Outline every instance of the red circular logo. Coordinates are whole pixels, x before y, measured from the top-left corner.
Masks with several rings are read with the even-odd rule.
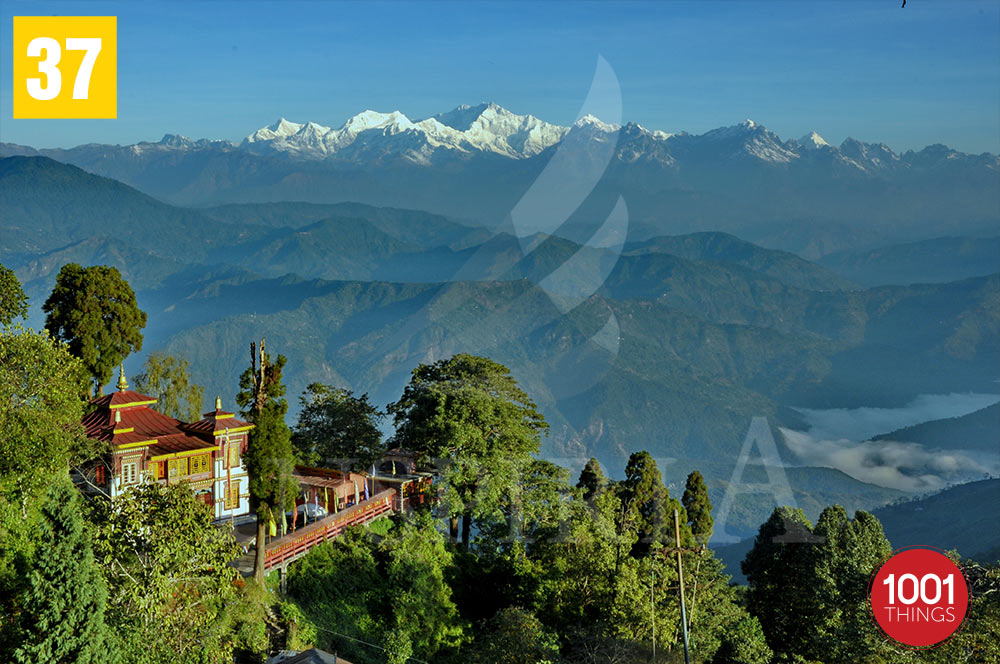
[[[913,647],[925,647],[937,644],[949,638],[961,625],[965,618],[968,605],[968,585],[960,569],[946,556],[935,550],[924,548],[913,548],[897,552],[882,564],[871,581],[869,595],[873,615],[877,623],[888,636],[901,644]]]

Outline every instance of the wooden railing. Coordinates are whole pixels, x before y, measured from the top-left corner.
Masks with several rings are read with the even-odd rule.
[[[358,504],[306,526],[266,546],[265,553],[265,569],[272,569],[283,565],[302,556],[315,545],[336,537],[342,533],[345,528],[369,522],[393,511],[396,489],[387,489]]]

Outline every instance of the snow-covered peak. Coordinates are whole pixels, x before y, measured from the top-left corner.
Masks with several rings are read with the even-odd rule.
[[[578,127],[581,128],[586,127],[606,133],[612,133],[619,130],[620,126],[603,122],[592,114],[586,114],[580,118],[574,123],[574,127]]]
[[[799,144],[809,149],[816,149],[829,146],[828,142],[823,139],[816,131],[813,131],[799,139]]]
[[[383,113],[372,110],[366,110],[348,119],[339,131],[356,134],[371,129],[394,127],[400,129],[408,129],[414,125],[402,112],[397,110],[390,113]]]
[[[285,138],[296,134],[303,126],[302,124],[291,122],[283,117],[271,125],[262,128],[247,136],[245,140],[250,143],[274,140],[280,138]]]

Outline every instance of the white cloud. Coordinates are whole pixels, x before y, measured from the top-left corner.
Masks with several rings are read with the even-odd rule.
[[[812,430],[808,433],[786,429],[780,429],[788,447],[804,465],[835,468],[861,481],[910,492],[936,491],[949,485],[981,478],[986,474],[995,475],[1000,474],[1000,461],[995,456],[966,451],[944,451],[928,449],[919,444],[893,441],[854,441],[846,438],[826,439],[814,437]]]

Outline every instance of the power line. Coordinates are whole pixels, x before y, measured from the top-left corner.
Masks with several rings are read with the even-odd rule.
[[[385,652],[390,652],[382,646],[375,644],[331,630],[322,627],[316,626],[315,629],[322,631],[359,643],[379,649]],[[408,657],[407,661],[411,660],[423,664],[429,664],[428,662],[414,657]]]

